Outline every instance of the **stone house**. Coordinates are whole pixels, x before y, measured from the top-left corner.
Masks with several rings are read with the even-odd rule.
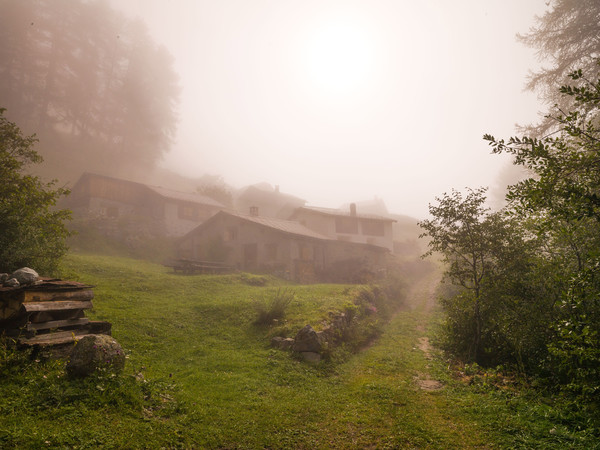
[[[182,192],[111,177],[89,173],[84,173],[72,188],[71,193],[65,200],[64,206],[71,209],[76,217],[93,220],[107,230],[129,228],[129,232],[137,227],[141,231],[155,235],[180,237],[226,207],[217,201],[199,194]]]
[[[385,248],[391,252],[393,248],[393,224],[395,220],[387,217],[371,214],[357,214],[356,204],[350,204],[349,210],[345,211],[337,209],[304,206],[296,209],[289,219],[299,222],[308,228],[332,239],[349,242],[367,244]]]
[[[375,271],[383,266],[388,250],[380,247],[337,241],[312,230],[298,222],[258,215],[257,210],[253,209],[251,214],[226,211],[220,212],[185,235],[178,243],[178,255],[182,258],[204,261],[222,262],[243,271],[271,273],[298,281],[305,282],[335,278],[335,270],[337,266],[345,266],[351,261],[362,270]]]

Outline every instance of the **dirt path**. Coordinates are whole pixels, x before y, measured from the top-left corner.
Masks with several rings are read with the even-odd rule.
[[[421,335],[418,339],[417,348],[422,351],[426,360],[430,361],[432,358],[432,347],[428,337],[426,336],[428,319],[435,305],[437,287],[442,277],[437,273],[423,278],[412,287],[407,296],[407,307],[412,311],[421,312],[420,319],[416,326],[416,331]],[[420,371],[415,375],[414,380],[418,387],[425,391],[436,391],[442,389],[443,385],[440,381],[436,380],[426,371]],[[429,369],[431,365],[427,364],[424,368]]]

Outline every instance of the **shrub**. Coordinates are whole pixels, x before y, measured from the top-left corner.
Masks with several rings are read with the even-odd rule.
[[[54,209],[56,202],[70,191],[63,188],[55,188],[56,182],[45,183],[38,177],[27,174],[26,170],[29,165],[42,162],[42,157],[32,148],[37,141],[34,136],[25,137],[17,126],[4,117],[4,109],[0,108],[0,231],[0,271],[10,272],[25,266],[34,268],[41,273],[52,273],[56,268],[59,260],[67,250],[65,240],[69,233],[63,223],[70,218],[70,211]]]

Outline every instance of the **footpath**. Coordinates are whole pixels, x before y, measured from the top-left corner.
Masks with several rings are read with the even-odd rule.
[[[436,273],[417,282],[408,294],[405,306],[393,318],[387,326],[382,336],[373,344],[340,368],[344,386],[362,392],[368,391],[371,395],[365,395],[361,405],[371,416],[368,422],[370,429],[354,429],[357,439],[353,443],[358,447],[365,445],[369,448],[437,448],[441,449],[456,448],[491,448],[475,423],[470,423],[462,417],[448,394],[450,375],[440,360],[435,358],[429,335],[435,315],[435,293],[440,277]],[[370,434],[371,441],[361,440]],[[373,424],[377,418],[378,426],[374,429]]]

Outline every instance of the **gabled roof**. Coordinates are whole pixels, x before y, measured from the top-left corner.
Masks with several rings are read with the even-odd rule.
[[[332,208],[314,207],[305,206],[296,209],[296,210],[291,217],[295,217],[299,211],[306,211],[318,214],[331,216],[342,217],[355,217],[361,219],[380,220],[378,221],[396,222],[396,220],[391,218],[372,214],[358,214],[352,215],[349,209],[348,211],[337,209]]]
[[[336,240],[311,230],[298,222],[270,217],[262,216],[256,216],[230,211],[221,211],[188,233],[188,234],[181,239],[184,239],[198,230],[207,226],[213,221],[223,216],[235,217],[235,218],[277,231],[292,235],[314,239],[330,241]]]
[[[187,193],[161,187],[149,185],[133,181],[102,175],[86,172],[80,177],[75,186],[83,182],[83,180],[91,178],[103,179],[111,182],[134,186],[142,190],[146,189],[166,199],[190,202],[204,205],[213,206],[217,208],[226,208],[223,204],[209,197],[196,193]]]
[[[165,198],[196,203],[212,206],[219,208],[225,208],[225,206],[219,202],[207,196],[201,194],[193,193],[188,193],[182,192],[160,187],[154,186],[146,185],[146,187],[161,196]]]

